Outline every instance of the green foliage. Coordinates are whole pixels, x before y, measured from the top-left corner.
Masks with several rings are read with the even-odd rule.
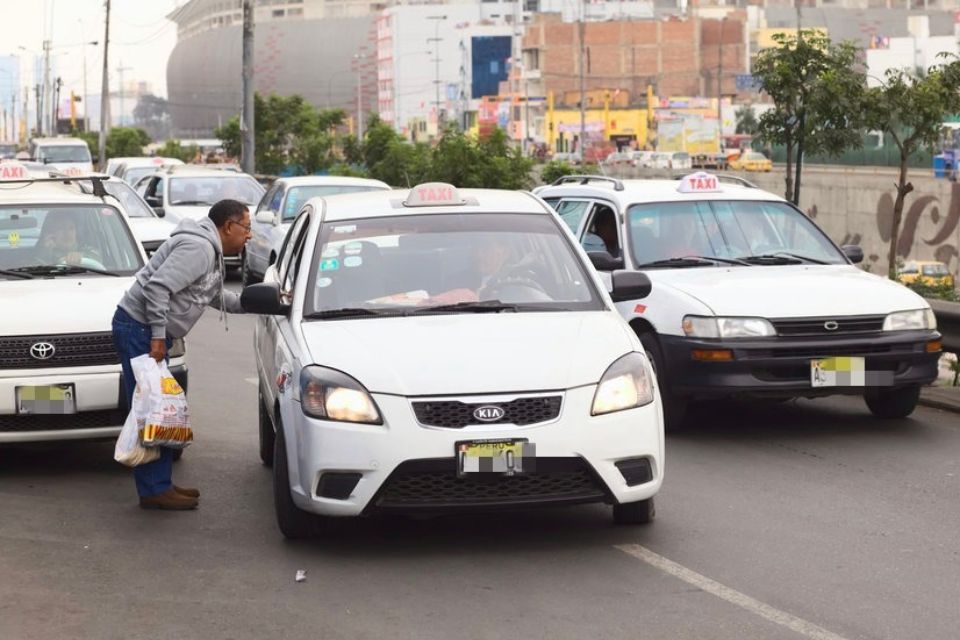
[[[736,126],[735,133],[743,135],[756,135],[758,130],[758,121],[754,112],[750,105],[743,105],[735,112]]]
[[[178,159],[186,163],[192,162],[196,156],[199,148],[195,145],[190,145],[183,147],[179,141],[170,139],[166,141],[163,146],[157,150],[156,155],[163,157]]]
[[[541,182],[545,184],[549,184],[564,176],[576,174],[576,169],[571,165],[563,161],[549,161],[544,166],[541,173]]]
[[[106,154],[108,158],[134,156],[139,156],[143,155],[143,147],[151,143],[150,137],[143,129],[128,127],[115,127],[108,132],[106,143]]]
[[[906,286],[924,298],[939,299],[954,302],[960,302],[960,296],[956,290],[952,285],[943,283],[931,283],[922,278],[918,279],[906,285]]]
[[[368,172],[360,167],[342,163],[338,163],[329,168],[329,175],[365,178],[370,177]]]

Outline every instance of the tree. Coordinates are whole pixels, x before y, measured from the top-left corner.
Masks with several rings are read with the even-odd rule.
[[[156,151],[156,155],[167,158],[175,158],[187,163],[192,162],[196,157],[198,150],[197,145],[190,145],[183,147],[179,141],[170,139],[166,141],[164,145]]]
[[[134,123],[146,131],[152,140],[163,140],[169,137],[171,125],[168,104],[165,99],[151,94],[145,94],[140,96],[133,111]]]
[[[545,184],[550,184],[554,182],[558,179],[564,176],[576,174],[576,169],[568,163],[561,161],[552,160],[545,164],[541,172],[541,182]]]
[[[868,90],[864,100],[864,108],[868,127],[888,133],[899,150],[900,161],[888,255],[888,276],[893,280],[896,276],[896,263],[902,217],[906,196],[915,189],[908,179],[908,164],[910,156],[922,148],[935,146],[942,131],[942,124],[948,114],[960,111],[960,62],[956,60],[945,66],[933,67],[925,74],[917,76],[902,70],[889,70],[882,85]]]
[[[151,138],[143,129],[128,127],[115,127],[110,130],[107,136],[106,145],[106,153],[108,158],[142,156],[144,147],[151,143]]]
[[[751,105],[743,105],[735,112],[736,126],[735,133],[742,135],[756,135],[758,128],[758,121]]]
[[[800,196],[800,181],[803,156],[805,152],[837,155],[847,149],[862,144],[860,133],[860,109],[866,77],[857,63],[857,47],[852,43],[833,44],[827,37],[816,31],[803,30],[799,37],[777,33],[773,38],[777,46],[759,52],[753,71],[775,106],[760,117],[758,127],[760,135],[767,143],[785,145],[787,154],[786,198],[797,204]],[[792,172],[796,164],[796,177]]]

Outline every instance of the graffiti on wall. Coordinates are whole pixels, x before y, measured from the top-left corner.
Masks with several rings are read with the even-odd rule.
[[[904,259],[921,257],[910,255],[918,240],[922,247],[929,248],[935,259],[948,265],[952,271],[957,271],[955,261],[960,258],[960,254],[954,241],[956,232],[960,223],[960,184],[954,183],[951,187],[950,202],[945,212],[942,208],[942,204],[937,196],[922,195],[909,202],[905,207],[897,250],[897,256]],[[877,229],[882,240],[890,244],[894,204],[894,196],[886,192],[879,198],[876,214]],[[922,225],[922,221],[930,221]]]

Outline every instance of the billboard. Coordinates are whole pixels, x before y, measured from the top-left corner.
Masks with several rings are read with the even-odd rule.
[[[475,99],[484,96],[498,96],[500,83],[508,78],[508,67],[512,45],[510,36],[473,36],[471,40],[471,97]]]

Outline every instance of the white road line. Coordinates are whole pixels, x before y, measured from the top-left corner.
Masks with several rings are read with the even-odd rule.
[[[257,386],[259,382],[258,378],[254,377],[250,378],[245,378],[244,381],[255,386]]]
[[[773,607],[715,581],[670,560],[638,544],[615,545],[616,548],[672,576],[776,624],[783,626],[808,638],[816,640],[847,640],[845,638],[807,621]]]

